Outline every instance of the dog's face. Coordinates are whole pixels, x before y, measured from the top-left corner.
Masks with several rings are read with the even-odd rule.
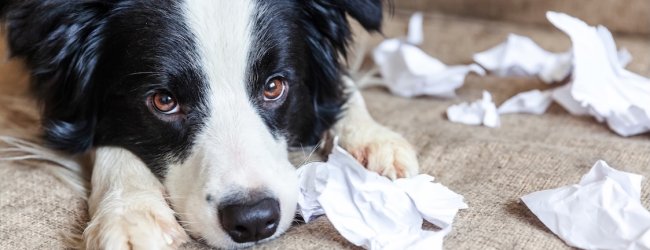
[[[190,234],[213,246],[224,247],[244,246],[279,235],[289,227],[294,217],[298,190],[295,172],[287,157],[287,145],[304,146],[314,144],[325,130],[334,122],[344,100],[340,78],[339,54],[344,52],[350,31],[344,14],[349,13],[369,29],[378,29],[381,18],[381,2],[371,0],[238,0],[122,1],[50,1],[27,1],[7,15],[10,46],[14,55],[25,57],[33,73],[34,89],[43,102],[45,135],[51,146],[73,152],[82,152],[94,146],[116,146],[125,148],[137,155],[165,185],[171,205]]]

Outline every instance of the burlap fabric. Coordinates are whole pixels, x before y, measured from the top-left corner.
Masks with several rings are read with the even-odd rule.
[[[394,1],[397,8],[431,11],[439,13],[476,17],[488,19],[540,25],[549,25],[544,14],[548,10],[563,12],[568,12],[588,22],[606,25],[612,31],[636,34],[644,34],[650,37],[650,1],[642,0],[601,0],[597,1],[585,0],[558,1],[538,0],[400,0]]]
[[[495,129],[451,123],[444,117],[445,110],[449,105],[462,101],[478,99],[482,90],[490,90],[498,103],[521,91],[549,87],[531,78],[506,78],[469,76],[457,99],[447,100],[424,98],[406,99],[392,96],[382,89],[374,89],[363,91],[370,111],[379,121],[402,134],[415,145],[420,157],[422,172],[435,176],[437,180],[466,197],[469,208],[460,212],[454,225],[454,230],[445,240],[446,249],[560,249],[568,247],[541,224],[517,198],[534,191],[575,183],[597,160],[602,159],[619,169],[650,176],[650,135],[645,135],[622,139],[591,118],[572,116],[555,104],[545,115],[507,115],[502,117],[502,127]],[[73,230],[87,219],[84,201],[73,196],[71,190],[45,171],[18,163],[0,163],[0,249],[60,249],[64,247],[60,232]],[[426,19],[424,49],[449,64],[471,62],[471,54],[502,42],[510,31],[529,36],[548,49],[559,51],[569,48],[569,41],[558,31],[535,27],[433,16],[429,15]],[[24,82],[19,63],[12,62],[0,65],[0,133],[29,137],[37,133],[37,116],[34,111],[34,104],[23,96],[24,88],[20,87]],[[258,247],[264,249],[337,249],[354,247],[338,234],[324,216],[312,223],[294,226],[279,239]],[[650,39],[642,37],[616,36],[618,42],[629,49],[635,57],[629,68],[650,77]],[[403,34],[407,15],[398,14],[386,23],[385,34],[391,36]],[[642,199],[647,208],[650,204],[650,183],[644,181]],[[196,242],[183,246],[188,249],[200,249],[205,248]],[[365,41],[370,45],[378,43],[380,36]]]

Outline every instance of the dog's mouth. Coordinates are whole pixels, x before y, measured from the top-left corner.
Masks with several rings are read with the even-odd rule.
[[[267,216],[268,211],[261,212],[253,212],[257,215],[231,215],[229,214],[219,215],[220,218],[218,228],[212,227],[215,222],[209,223],[193,222],[181,217],[177,217],[179,221],[191,239],[200,244],[219,249],[236,249],[247,248],[272,241],[278,238],[288,230],[295,217],[287,218],[281,217],[277,219],[269,218]],[[241,221],[241,216],[251,216],[247,218],[250,224],[246,225],[240,225]],[[200,224],[208,225],[210,226],[196,226]],[[260,206],[268,206],[263,204]],[[285,223],[288,219],[289,223]],[[234,210],[236,208],[230,207]]]
[[[189,192],[190,196],[178,195],[173,193],[184,190],[170,190],[170,200],[173,208],[177,213],[178,220],[185,229],[189,236],[201,243],[213,247],[223,249],[232,249],[245,248],[271,241],[278,238],[290,228],[295,218],[297,205],[298,191],[297,179],[292,178],[294,171],[292,167],[283,181],[270,181],[252,188],[236,188],[237,184],[233,183],[225,184],[222,180],[218,180],[224,189],[204,189],[200,194]],[[208,186],[213,185],[212,182],[208,182]],[[177,197],[187,197],[181,199]]]
[[[249,248],[272,241],[280,237],[285,231],[276,231],[278,232],[274,235],[268,238],[260,240],[261,241],[242,243],[234,243],[230,245],[226,246],[222,245],[217,245],[211,244],[205,239],[201,237],[199,237],[191,236],[192,239],[201,244],[219,249],[242,249]]]
[[[294,220],[294,216],[288,217],[284,217],[280,211],[280,205],[275,199],[267,198],[255,203],[243,205],[242,204],[225,206],[219,210],[219,230],[209,232],[203,231],[199,231],[191,226],[192,223],[184,223],[184,226],[192,239],[204,245],[221,249],[235,249],[248,248],[260,244],[275,240],[288,230]]]
[[[172,208],[178,215],[179,220],[190,236],[212,247],[230,249],[248,247],[275,239],[286,231],[294,220],[299,194],[299,186],[295,167],[289,162],[285,145],[276,142],[272,147],[255,146],[242,147],[214,145],[206,142],[184,162],[170,167],[165,179],[165,187],[168,191]],[[251,154],[256,157],[243,157]],[[256,148],[264,150],[252,150]]]

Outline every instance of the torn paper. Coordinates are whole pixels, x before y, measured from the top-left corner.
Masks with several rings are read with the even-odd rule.
[[[499,114],[522,113],[537,114],[537,115],[545,113],[548,108],[551,104],[553,100],[552,97],[552,92],[550,91],[531,90],[531,91],[524,92],[520,93],[509,99],[499,106],[498,110],[497,110]]]
[[[578,184],[531,193],[521,198],[528,208],[554,233],[571,246],[584,249],[650,249],[650,212],[644,208],[640,201],[642,176],[616,170],[610,167],[603,161],[598,161],[587,174],[583,176]]]
[[[408,25],[407,42],[411,44],[419,45],[423,43],[424,39],[423,28],[423,13],[421,12],[416,12],[410,17]]]
[[[483,125],[489,127],[500,127],[500,119],[495,104],[493,103],[491,94],[484,90],[482,99],[471,103],[462,103],[448,107],[447,114],[448,119],[453,122],[471,125]]]
[[[562,53],[556,53],[550,52],[542,48],[530,38],[514,34],[510,34],[505,42],[485,51],[478,53],[473,56],[474,61],[492,73],[499,76],[536,76],[546,83],[553,83],[561,81],[567,78],[572,72],[573,50]],[[623,48],[617,54],[617,60],[623,68],[631,61],[632,57],[627,49]]]
[[[425,95],[441,97],[455,97],[455,90],[463,85],[466,75],[472,71],[480,75],[485,74],[484,70],[479,66],[475,64],[469,65],[448,66],[435,58],[434,59],[416,46],[423,41],[422,20],[422,14],[415,14],[411,19],[409,24],[408,39],[397,38],[383,41],[373,52],[373,58],[380,71],[383,80],[382,84],[386,87],[394,94],[405,97],[411,97]]]
[[[510,34],[505,42],[491,49],[478,53],[473,56],[473,60],[489,71],[499,76],[537,76],[543,81],[547,83],[551,83],[560,81],[566,78],[571,72],[571,53],[553,53],[543,49],[528,37]]]
[[[604,26],[592,27],[580,20],[562,13],[548,12],[547,17],[551,23],[568,35],[572,41],[573,65],[572,81],[570,87],[570,95],[553,95],[557,102],[578,104],[579,108],[586,109],[588,114],[592,115],[600,121],[606,121],[610,128],[621,136],[630,136],[650,131],[650,88],[650,79],[641,76],[626,70],[620,62],[621,54],[616,51],[616,45],[610,32]]]
[[[505,43],[486,51],[475,55],[474,59],[485,68],[499,75],[537,75],[546,82],[558,81],[571,74],[570,83],[543,93],[529,92],[520,94],[505,102],[499,109],[500,114],[518,112],[542,114],[550,104],[548,96],[574,115],[591,115],[601,122],[605,122],[613,131],[622,136],[632,136],[650,131],[650,98],[650,79],[627,71],[625,67],[632,57],[626,49],[616,50],[616,45],[610,32],[603,26],[592,27],[580,20],[562,13],[548,12],[547,17],[551,23],[571,37],[572,49],[567,53],[555,54],[542,49],[528,38],[515,35],[510,35]]]
[[[393,181],[365,169],[355,159],[339,146],[335,146],[327,161],[308,164],[297,169],[300,183],[299,211],[307,223],[316,216],[325,214],[340,234],[354,244],[369,249],[442,249],[442,238],[451,231],[451,224],[459,209],[467,208],[462,196],[455,193],[439,183],[433,183],[433,176],[421,175],[410,178]],[[438,231],[428,231],[422,229],[423,218],[442,229]]]
[[[617,55],[618,60],[621,67],[624,68],[632,61],[632,56],[630,52],[625,48],[621,48],[618,52]]]
[[[589,110],[580,103],[573,98],[571,92],[573,83],[569,83],[567,84],[550,90],[552,93],[552,99],[556,102],[571,114],[579,116],[584,115],[588,115]]]

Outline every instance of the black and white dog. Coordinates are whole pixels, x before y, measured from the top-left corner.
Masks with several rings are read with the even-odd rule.
[[[296,209],[298,186],[295,169],[288,160],[288,146],[315,145],[326,132],[338,135],[343,146],[368,168],[390,178],[408,177],[417,173],[418,167],[415,151],[401,136],[376,123],[367,112],[362,98],[345,74],[341,62],[351,35],[346,15],[350,15],[369,31],[379,30],[382,18],[382,0],[73,0],[3,0],[0,7],[12,56],[23,58],[31,73],[34,93],[41,102],[45,141],[53,148],[71,153],[94,152],[89,209],[91,220],[84,232],[85,247],[91,249],[155,249],[174,248],[187,239],[187,234],[213,247],[230,248],[245,247],[277,237],[291,225]]]

